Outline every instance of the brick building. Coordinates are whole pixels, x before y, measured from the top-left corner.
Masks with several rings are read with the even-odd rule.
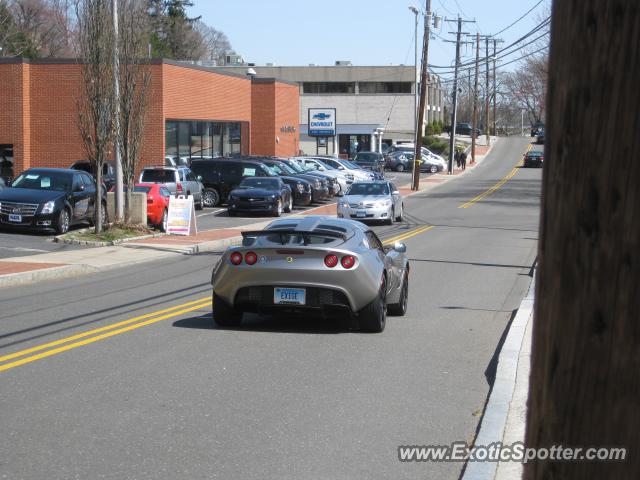
[[[288,156],[296,154],[299,148],[297,127],[299,111],[299,89],[297,84],[271,78],[253,79],[244,75],[210,70],[166,60],[157,60],[150,63],[151,77],[147,117],[140,166],[163,164],[165,157],[203,157],[228,155],[236,153]],[[30,167],[67,167],[75,161],[86,158],[77,127],[77,103],[81,89],[81,68],[75,59],[44,59],[0,58],[0,156],[13,161],[14,176]]]

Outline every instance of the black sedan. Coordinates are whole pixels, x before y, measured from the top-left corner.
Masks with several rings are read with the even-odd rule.
[[[108,161],[103,164],[102,182],[103,180],[106,190],[108,191],[115,185],[116,181],[116,167],[114,163]],[[74,163],[70,166],[71,169],[76,170],[84,171],[90,174],[95,178],[96,178],[94,166],[87,160],[81,160]]]
[[[358,152],[352,162],[362,168],[366,170],[370,170],[374,172],[377,172],[383,175],[384,169],[384,165],[385,161],[383,156],[381,153],[373,152]]]
[[[292,208],[293,202],[291,190],[280,177],[247,177],[239,184],[238,188],[231,191],[228,200],[228,212],[229,216],[234,216],[238,213],[242,212],[249,213],[261,213],[275,216],[279,216],[284,212],[290,212]]]
[[[543,152],[541,151],[530,151],[525,154],[523,166],[526,168],[531,167],[542,167],[544,159]]]
[[[274,171],[284,179],[289,178],[299,179],[304,185],[309,184],[309,190],[311,198],[309,202],[303,201],[298,201],[293,185],[290,185],[294,194],[294,203],[297,204],[308,205],[312,202],[318,202],[330,198],[329,190],[326,184],[323,186],[321,179],[315,176],[298,172],[282,161],[275,159],[268,158],[263,160],[264,164]]]
[[[58,233],[66,233],[70,226],[82,222],[93,223],[95,210],[96,183],[92,176],[82,171],[48,168],[39,168],[26,170],[13,181],[11,187],[0,191],[0,226],[6,226],[36,230],[54,229]],[[106,221],[106,192],[103,191],[102,209],[103,221]]]

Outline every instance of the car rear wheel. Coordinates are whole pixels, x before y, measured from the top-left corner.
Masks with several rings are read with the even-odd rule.
[[[401,204],[400,211],[399,215],[395,217],[395,220],[398,222],[402,222],[403,220],[403,204]]]
[[[438,171],[438,169],[436,165],[432,165],[430,168],[430,172],[433,173],[437,173]]]
[[[220,201],[220,197],[217,191],[213,189],[205,189],[202,194],[202,201],[205,207],[215,207]]]
[[[168,213],[167,209],[164,209],[162,219],[160,225],[160,229],[162,232],[166,232],[168,227]]]
[[[290,196],[289,202],[287,207],[286,207],[284,211],[287,213],[289,213],[292,211],[293,205],[293,196]]]
[[[225,327],[232,327],[241,325],[243,315],[241,311],[238,311],[219,298],[214,292],[212,295],[212,311],[215,324]]]
[[[388,225],[392,225],[395,217],[395,210],[393,207],[388,218],[386,219],[385,223]]]
[[[403,316],[406,314],[408,302],[408,298],[409,280],[408,273],[404,273],[403,282],[401,289],[399,301],[397,304],[392,304],[388,306],[388,313],[392,315],[399,316]]]
[[[59,215],[58,220],[56,227],[56,231],[59,235],[68,232],[70,224],[70,216],[68,208],[63,208]]]
[[[386,305],[386,279],[383,279],[380,288],[379,293],[376,299],[362,309],[359,314],[359,323],[361,331],[371,333],[378,333],[384,330],[386,323],[387,306]]]
[[[395,171],[398,172],[403,172],[405,171],[405,167],[404,164],[400,163],[395,167]]]
[[[203,210],[204,206],[203,203],[202,194],[199,201],[200,202],[195,203],[195,209],[198,210]]]

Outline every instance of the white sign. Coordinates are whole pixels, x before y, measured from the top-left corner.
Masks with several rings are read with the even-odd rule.
[[[181,196],[177,197],[171,196],[169,201],[167,233],[171,234],[186,235],[197,235],[196,219],[194,207],[194,200],[192,195],[187,197]]]
[[[336,108],[308,108],[308,136],[335,136],[336,132]]]

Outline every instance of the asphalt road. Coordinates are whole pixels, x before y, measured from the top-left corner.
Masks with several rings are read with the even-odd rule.
[[[462,463],[399,463],[397,446],[442,444],[473,439],[492,382],[501,339],[529,284],[537,244],[541,169],[513,169],[528,145],[526,137],[502,140],[484,162],[471,172],[428,193],[406,198],[407,223],[374,229],[385,239],[427,224],[434,227],[406,239],[412,266],[409,311],[405,317],[390,317],[382,335],[351,332],[313,318],[275,318],[251,316],[242,328],[222,330],[214,327],[207,302],[211,269],[218,256],[212,254],[178,257],[130,268],[60,281],[0,290],[0,389],[2,400],[0,458],[0,478],[205,479],[350,479],[459,478]],[[508,176],[489,196],[477,197]],[[110,329],[110,324],[138,318]]]

